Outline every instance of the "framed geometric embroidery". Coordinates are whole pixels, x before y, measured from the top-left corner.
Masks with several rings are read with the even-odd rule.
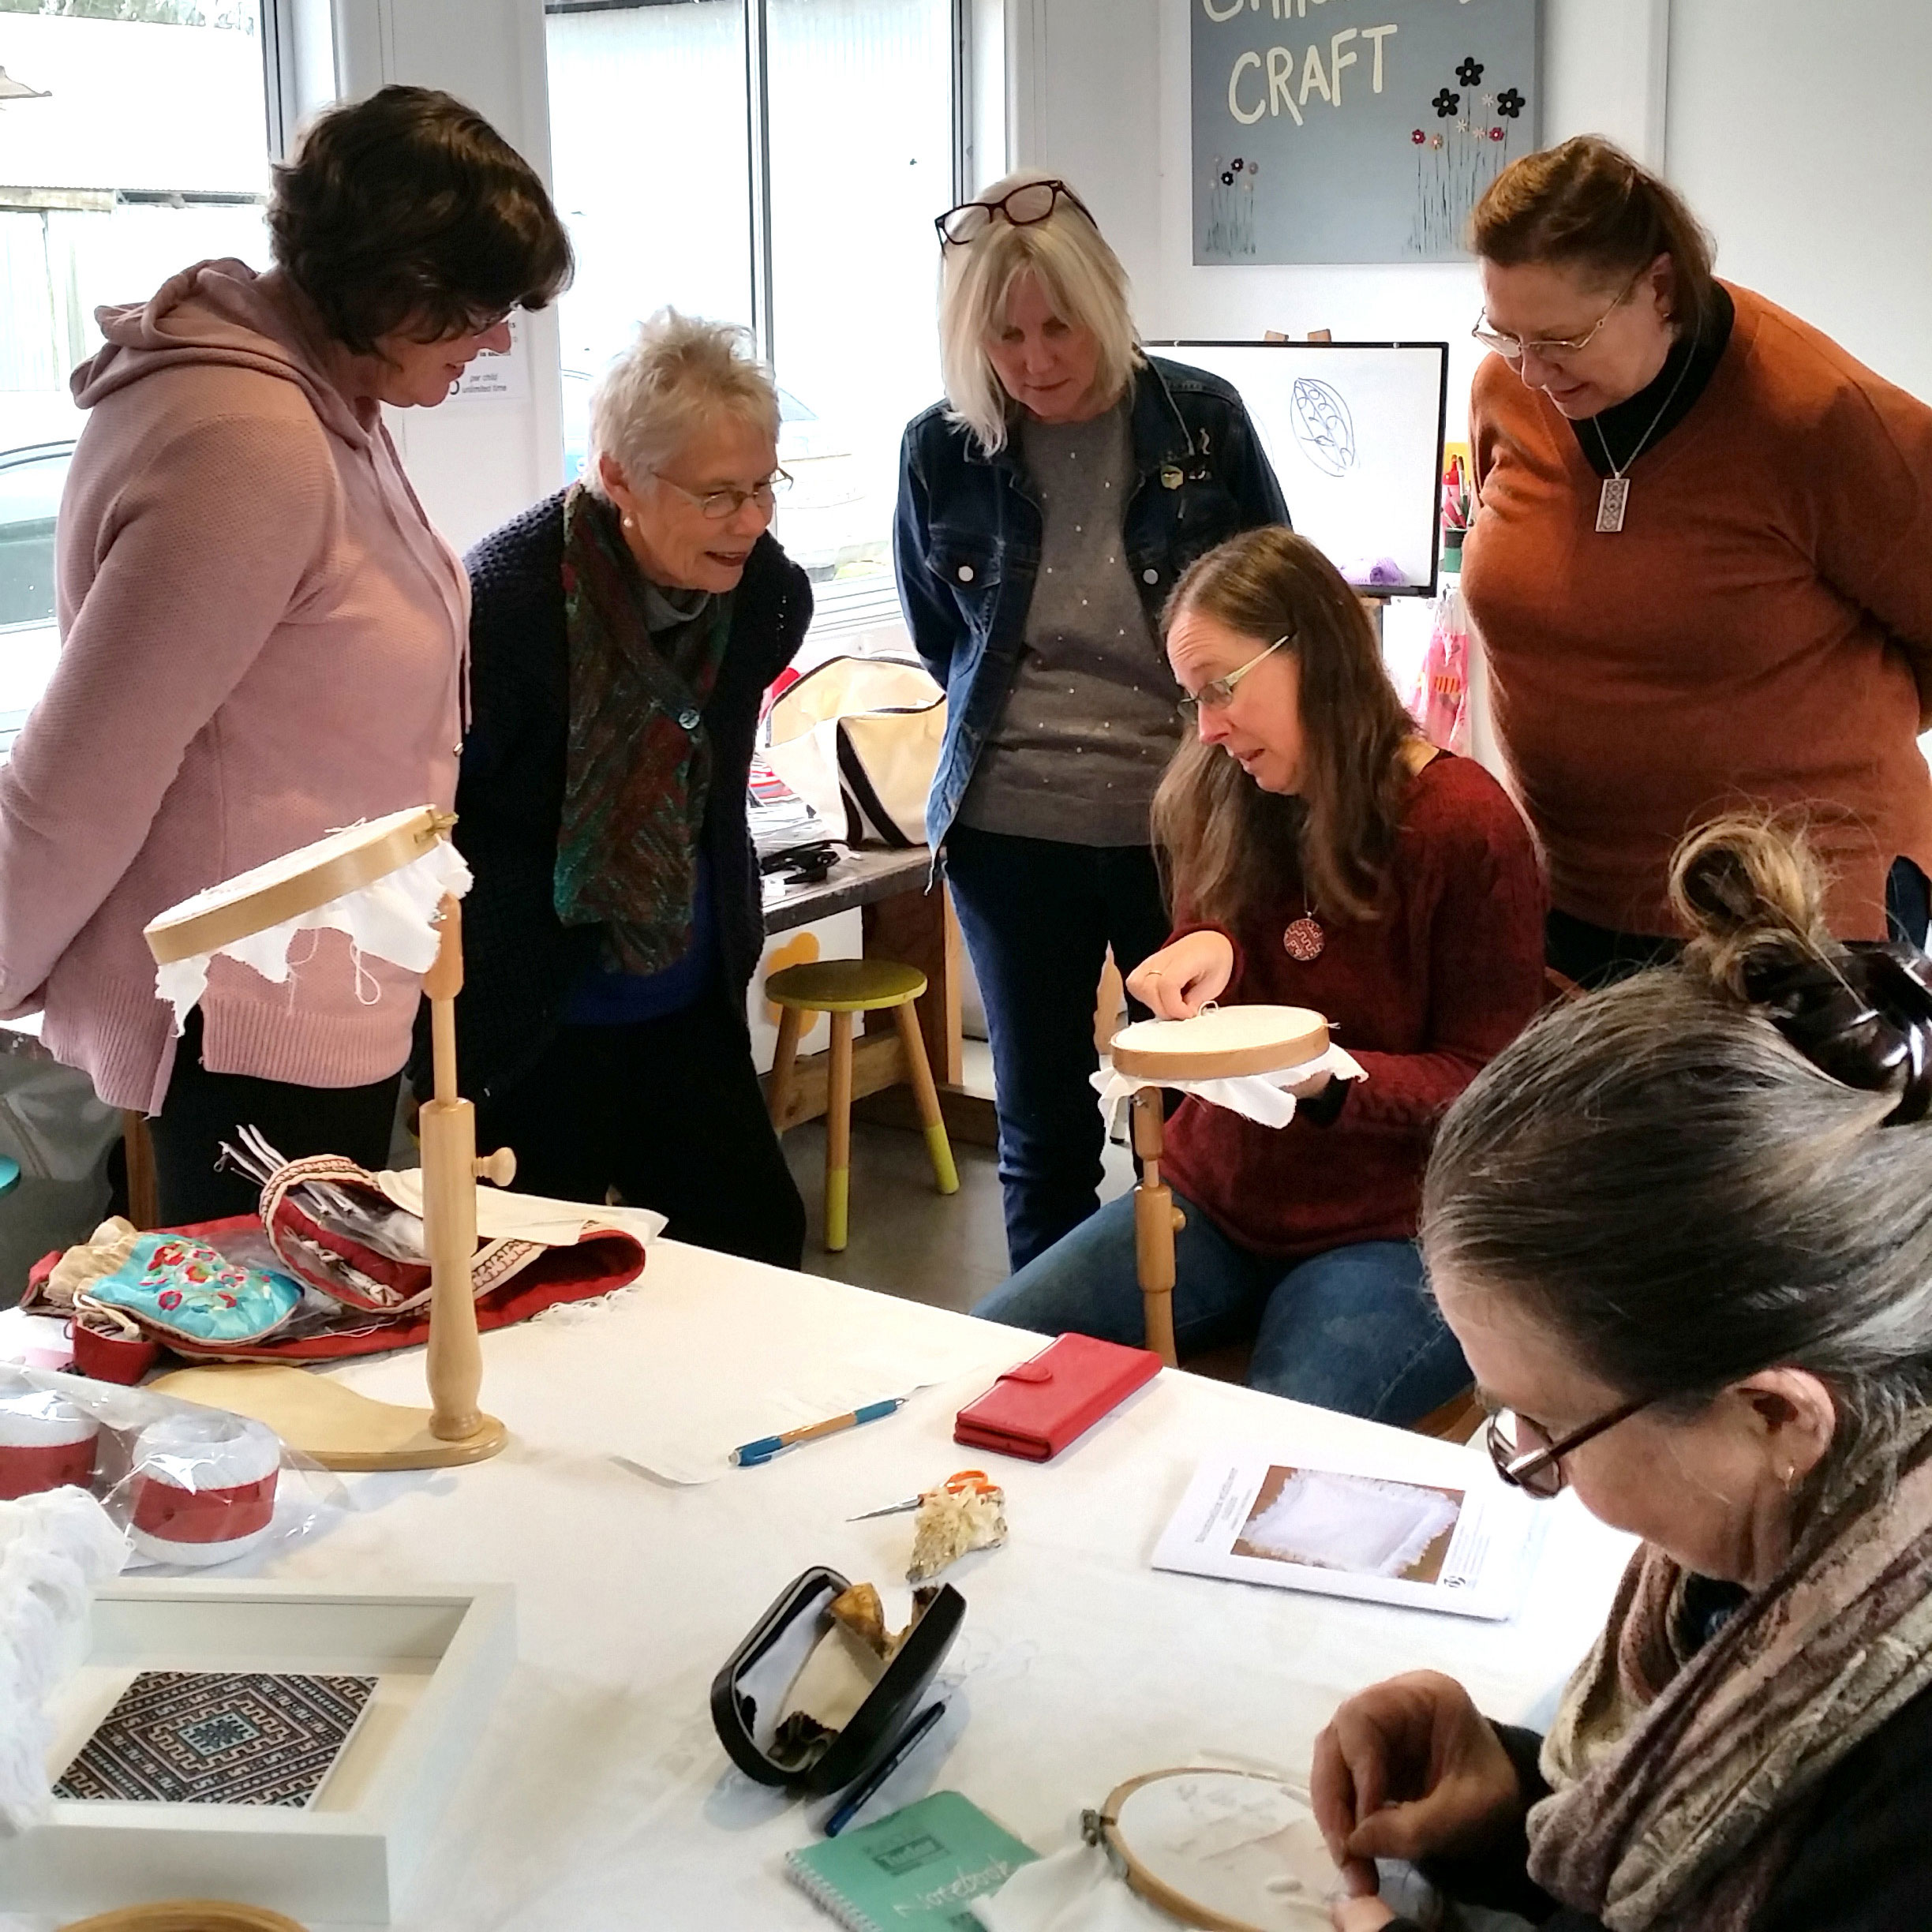
[[[137,1676],[54,1787],[55,1798],[73,1800],[307,1807],[355,1729],[378,1679],[373,1676],[144,1671]]]

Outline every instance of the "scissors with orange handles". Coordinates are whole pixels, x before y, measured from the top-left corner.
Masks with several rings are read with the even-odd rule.
[[[957,1496],[990,1493],[998,1487],[980,1470],[968,1470],[954,1473],[935,1491],[927,1491],[912,1497],[846,1519],[852,1522],[918,1510],[927,1496],[942,1492]]]

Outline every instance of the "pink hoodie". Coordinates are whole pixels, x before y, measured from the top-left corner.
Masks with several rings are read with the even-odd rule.
[[[195,892],[350,823],[414,805],[452,803],[462,717],[469,588],[460,561],[433,530],[405,477],[376,404],[350,402],[328,373],[342,359],[297,291],[233,260],[200,263],[169,280],[147,305],[98,312],[107,346],[72,379],[77,400],[92,412],[74,455],[58,523],[58,596],[63,646],[54,676],[0,769],[0,1017],[44,1009],[44,1044],[86,1072],[109,1104],[157,1112],[168,1088],[175,1046],[141,929],[155,914]],[[282,988],[230,960],[216,960],[204,1002],[204,1061],[209,1069],[320,1087],[360,1085],[392,1074],[405,1061],[419,987],[409,974],[372,959],[358,977],[345,938],[325,932]]]

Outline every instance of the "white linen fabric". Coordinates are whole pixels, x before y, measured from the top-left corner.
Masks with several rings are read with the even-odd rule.
[[[1204,1080],[1156,1080],[1122,1073],[1105,1067],[1091,1077],[1108,1119],[1113,1121],[1121,1105],[1144,1088],[1157,1087],[1193,1095],[1265,1126],[1280,1129],[1293,1121],[1296,1099],[1290,1089],[1325,1071],[1335,1080],[1365,1080],[1366,1070],[1343,1049],[1332,1044],[1323,1055],[1277,1073]]]

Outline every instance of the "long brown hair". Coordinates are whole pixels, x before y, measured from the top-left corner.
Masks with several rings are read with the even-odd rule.
[[[1669,255],[1674,268],[1673,319],[1687,335],[1702,329],[1716,305],[1713,240],[1676,190],[1623,151],[1599,136],[1584,136],[1522,157],[1501,171],[1480,200],[1471,217],[1470,246],[1478,256],[1507,268],[1532,264],[1582,268],[1608,283],[1635,277],[1660,255]]]
[[[1400,754],[1415,731],[1384,669],[1373,627],[1356,593],[1316,546],[1284,526],[1249,530],[1196,561],[1178,584],[1164,613],[1163,630],[1190,608],[1264,644],[1284,635],[1298,665],[1300,717],[1304,743],[1301,792],[1293,798],[1264,792],[1230,757],[1190,734],[1173,759],[1153,800],[1153,830],[1170,898],[1196,915],[1232,923],[1245,912],[1278,900],[1284,882],[1298,878],[1313,904],[1330,918],[1361,921],[1376,917],[1395,852],[1402,799],[1411,777]]]

